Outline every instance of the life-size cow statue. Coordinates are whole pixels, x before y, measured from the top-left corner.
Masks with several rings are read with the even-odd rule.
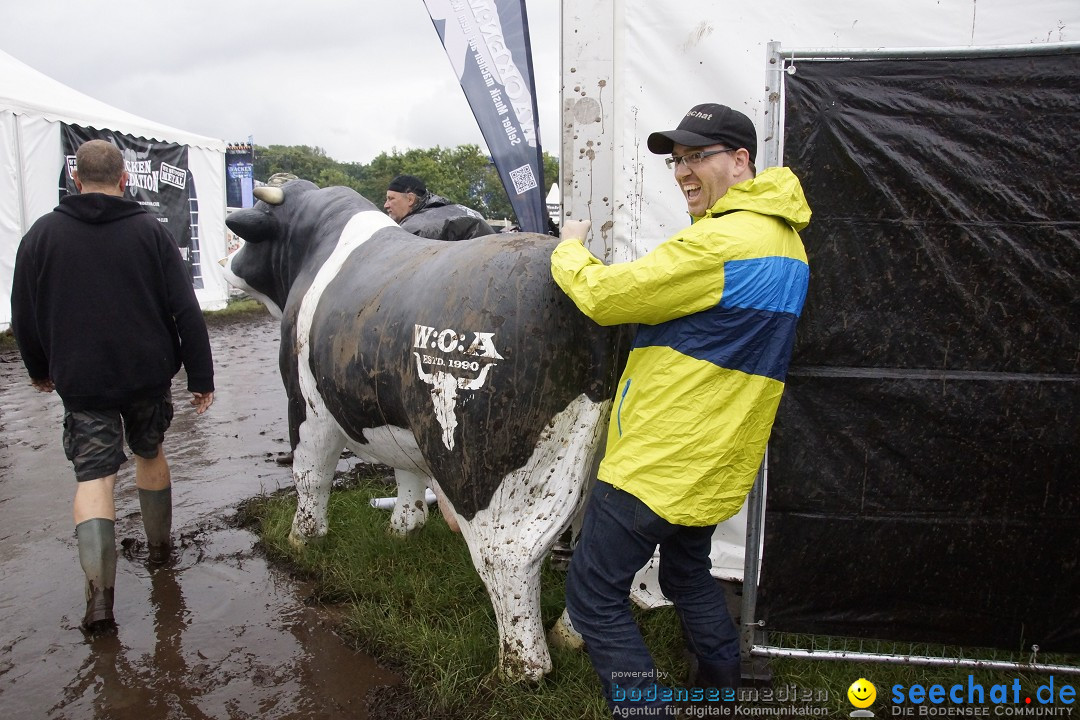
[[[552,666],[539,610],[539,568],[544,557],[579,507],[594,455],[606,426],[613,390],[626,350],[618,329],[602,328],[581,314],[551,280],[549,265],[556,239],[544,235],[516,234],[449,242],[413,237],[353,190],[341,187],[321,189],[306,180],[291,180],[279,187],[257,188],[260,203],[231,215],[226,224],[247,243],[230,257],[225,271],[231,282],[262,300],[281,320],[280,368],[288,397],[290,436],[298,504],[290,535],[295,542],[326,535],[328,496],[340,452],[346,447],[362,460],[394,467],[398,494],[390,525],[401,534],[420,527],[426,519],[425,488],[431,486],[451,524],[456,520],[494,605],[500,639],[500,672],[511,678],[539,679]]]

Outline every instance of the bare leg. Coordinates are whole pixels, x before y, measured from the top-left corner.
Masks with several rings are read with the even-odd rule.
[[[102,518],[115,521],[115,508],[113,496],[116,474],[97,479],[78,482],[74,502],[74,521],[76,525],[89,519]]]
[[[150,490],[162,490],[171,487],[171,473],[162,445],[159,444],[156,458],[148,459],[135,454],[136,486],[141,489]]]

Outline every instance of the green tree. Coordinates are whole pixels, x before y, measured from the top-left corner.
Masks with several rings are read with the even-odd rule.
[[[485,215],[487,209],[483,202],[487,179],[484,175],[484,171],[489,162],[476,145],[469,144],[451,148],[412,149],[401,153],[395,149],[390,153],[382,153],[368,165],[360,185],[360,192],[369,198],[382,198],[390,181],[399,174],[410,174],[422,178],[429,190],[452,201],[472,207]]]
[[[286,172],[314,182],[322,172],[333,168],[337,163],[327,156],[324,150],[318,147],[272,145],[268,147],[256,146],[253,171],[256,178],[264,181],[275,173]]]
[[[286,146],[255,147],[254,176],[263,182],[275,173],[288,172],[323,187],[344,186],[352,188],[381,208],[389,182],[399,174],[410,174],[423,178],[429,190],[452,201],[475,209],[489,219],[496,220],[507,219],[514,224],[518,223],[492,160],[473,144],[467,144],[452,148],[411,149],[403,152],[396,149],[382,153],[367,164],[338,162],[328,157],[322,148],[309,146]],[[544,173],[542,189],[545,196],[550,185],[558,180],[558,160],[551,155],[543,153]]]

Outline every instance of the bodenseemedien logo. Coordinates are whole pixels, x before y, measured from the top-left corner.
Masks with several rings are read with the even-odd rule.
[[[849,688],[847,693],[849,702],[857,709],[850,713],[850,717],[855,718],[861,718],[874,717],[874,713],[867,709],[875,700],[877,695],[875,686],[868,680],[864,678],[858,678]]]

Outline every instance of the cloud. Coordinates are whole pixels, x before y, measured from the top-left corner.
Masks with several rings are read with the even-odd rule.
[[[318,145],[337,161],[368,162],[382,151],[473,143],[483,146],[483,140],[422,2],[371,3],[348,0],[308,0],[302,3],[190,0],[183,3],[151,4],[134,0],[100,0],[90,5],[72,5],[61,0],[37,0],[6,7],[0,30],[0,48],[40,71],[84,93],[148,119],[228,141],[243,140],[253,134],[256,144]],[[555,2],[527,0],[540,108],[541,137],[549,154],[558,153],[558,34]]]

